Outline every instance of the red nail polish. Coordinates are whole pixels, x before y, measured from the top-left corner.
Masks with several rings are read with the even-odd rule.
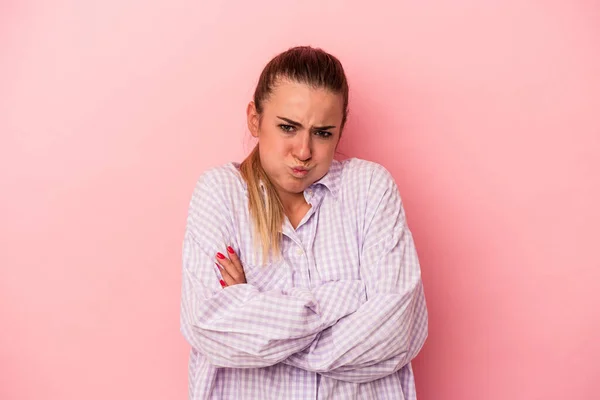
[[[229,253],[234,254],[234,251],[232,247],[228,246],[227,249]]]
[[[226,282],[222,280],[220,280],[220,283],[222,287],[226,287]]]
[[[222,253],[218,252],[217,255],[218,258],[221,259],[225,259],[225,257]]]
[[[217,269],[222,270],[222,268],[220,264],[216,263],[214,264],[219,268]]]

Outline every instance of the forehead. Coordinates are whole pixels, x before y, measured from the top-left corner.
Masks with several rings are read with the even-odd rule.
[[[282,80],[275,85],[271,94],[265,103],[264,109],[265,113],[274,114],[291,118],[296,118],[300,119],[304,118],[319,119],[333,119],[342,118],[343,98],[341,94],[334,93],[327,89],[317,88],[301,83],[286,80]]]

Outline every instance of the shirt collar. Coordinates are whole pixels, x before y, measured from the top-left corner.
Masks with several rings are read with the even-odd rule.
[[[318,185],[322,185],[326,187],[335,198],[338,192],[339,184],[341,177],[342,166],[340,161],[333,160],[329,170],[322,178],[311,185],[310,187],[314,187]]]

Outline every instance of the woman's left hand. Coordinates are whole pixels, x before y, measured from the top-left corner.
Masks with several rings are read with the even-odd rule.
[[[228,258],[221,253],[217,253],[216,258],[217,263],[216,263],[220,270],[223,278],[220,282],[223,287],[246,283],[245,274],[239,258],[232,247],[228,246],[227,249]]]

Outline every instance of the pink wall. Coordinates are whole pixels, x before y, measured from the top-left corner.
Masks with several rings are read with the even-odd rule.
[[[187,203],[198,175],[206,167],[241,158],[250,147],[244,120],[245,106],[262,65],[275,53],[295,44],[321,45],[344,61],[353,89],[351,117],[342,150],[347,155],[373,159],[389,167],[399,183],[421,259],[430,312],[430,338],[415,364],[420,400],[597,399],[600,392],[600,259],[598,252],[600,217],[600,5],[590,1],[402,1],[398,5],[339,1],[107,1],[103,2],[11,0],[0,3],[0,377],[0,399],[184,399],[187,393],[187,346],[179,333],[180,250]]]

